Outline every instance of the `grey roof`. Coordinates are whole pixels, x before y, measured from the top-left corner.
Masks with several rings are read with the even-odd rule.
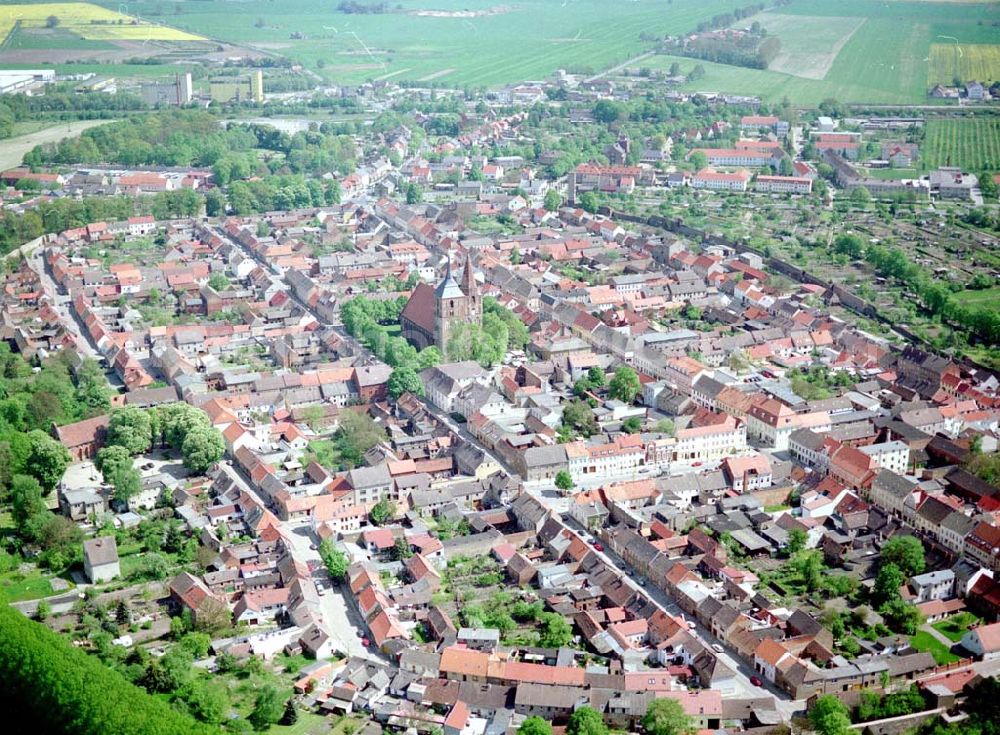
[[[89,560],[91,566],[96,566],[118,562],[118,555],[116,541],[114,537],[109,536],[105,537],[100,537],[84,541],[83,548],[85,558]]]
[[[392,480],[387,464],[382,463],[371,467],[360,467],[349,471],[347,475],[348,481],[353,489],[384,486],[390,484]]]

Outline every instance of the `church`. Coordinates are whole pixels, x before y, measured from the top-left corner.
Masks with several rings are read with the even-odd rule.
[[[450,257],[444,278],[435,287],[425,283],[417,284],[400,316],[401,334],[417,348],[421,349],[435,344],[445,355],[447,345],[455,326],[460,323],[472,323],[480,325],[482,318],[482,307],[481,298],[475,278],[471,252],[467,256],[463,273],[459,281],[454,278]]]

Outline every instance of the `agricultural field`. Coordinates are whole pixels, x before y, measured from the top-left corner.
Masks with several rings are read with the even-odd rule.
[[[35,4],[10,4],[0,5],[0,37],[6,39],[17,26],[24,28],[48,28],[50,17],[58,20],[56,27],[84,40],[97,41],[105,40],[116,41],[202,41],[202,37],[187,32],[142,20],[90,3],[39,3]]]
[[[547,77],[558,69],[595,73],[636,56],[653,47],[652,35],[687,33],[702,21],[733,6],[729,0],[636,0],[622,13],[622,5],[601,0],[522,0],[514,4],[497,0],[400,0],[389,3],[392,12],[362,15],[337,12],[336,3],[325,0],[288,0],[279,5],[267,0],[179,0],[171,5],[170,24],[188,31],[274,53],[285,55],[334,83],[355,83],[371,79],[433,82],[450,86],[491,86]],[[116,2],[102,2],[108,8],[118,7]],[[640,40],[640,34],[650,34],[650,40]]]
[[[811,17],[769,12],[763,12],[737,22],[736,27],[744,27],[758,21],[771,37],[777,37],[781,43],[781,51],[769,66],[769,70],[809,79],[824,79],[841,49],[865,22],[865,18],[853,17]]]
[[[991,47],[1000,33],[993,25],[997,20],[994,4],[919,1],[874,2],[870,0],[840,0],[834,4],[818,0],[796,0],[777,13],[765,12],[739,22],[740,27],[758,20],[764,28],[782,40],[782,51],[769,70],[757,70],[702,62],[707,75],[686,88],[690,91],[709,91],[757,95],[770,102],[786,97],[796,104],[814,105],[831,96],[843,102],[894,104],[933,103],[927,97],[932,45],[944,43],[940,36],[956,39],[959,44]],[[676,60],[684,70],[693,67],[692,61],[662,55],[637,62],[634,66],[665,70]]]
[[[959,119],[931,119],[926,124],[925,140],[921,148],[921,154],[926,165],[932,168],[944,165],[960,166],[966,170],[977,171],[985,169],[995,170],[1000,167],[1000,117],[979,117]]]
[[[990,289],[974,290],[968,289],[955,294],[955,299],[964,305],[976,308],[989,308],[995,310],[1000,309],[1000,288],[994,288]]]
[[[928,77],[928,85],[941,84],[951,85],[955,78],[962,81],[976,80],[988,82],[1000,79],[1000,45],[984,44],[948,44],[936,43],[931,46]]]

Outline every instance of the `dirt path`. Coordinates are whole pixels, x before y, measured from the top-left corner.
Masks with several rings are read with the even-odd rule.
[[[0,141],[0,170],[6,170],[20,165],[25,154],[40,144],[57,142],[64,139],[77,136],[86,129],[110,122],[110,120],[88,120],[56,124],[50,127],[34,132]]]

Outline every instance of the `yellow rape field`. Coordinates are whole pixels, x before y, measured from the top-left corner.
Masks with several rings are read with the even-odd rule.
[[[975,80],[988,83],[1000,77],[1000,45],[980,44],[967,44],[957,45],[936,43],[931,45],[929,71],[929,85],[940,84],[950,85],[955,77],[964,82]]]
[[[59,26],[85,39],[94,40],[105,40],[200,41],[201,37],[176,29],[137,20],[131,17],[88,3],[43,3],[31,4],[0,5],[0,38],[7,38],[17,22],[27,27],[43,27],[51,15],[59,19]]]

